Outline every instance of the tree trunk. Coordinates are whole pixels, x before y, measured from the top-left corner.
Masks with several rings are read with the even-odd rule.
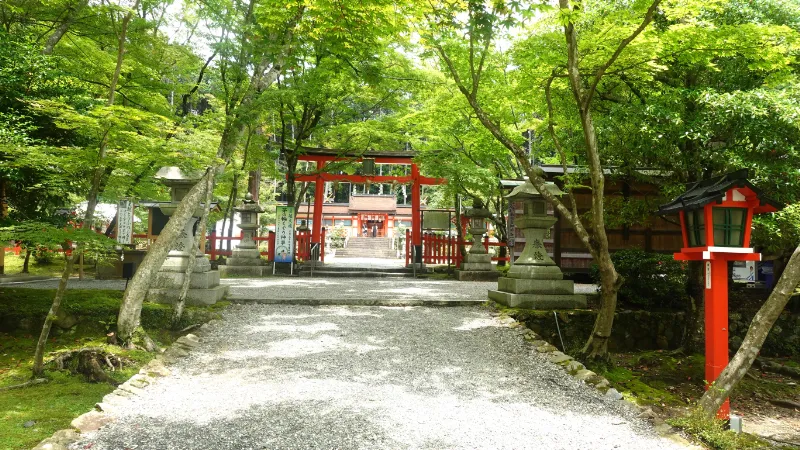
[[[217,167],[207,169],[205,174],[189,191],[180,203],[162,231],[145,256],[142,262],[130,282],[124,294],[119,312],[117,324],[118,328],[117,336],[124,343],[130,345],[136,330],[139,326],[142,303],[146,296],[149,288],[166,258],[170,249],[186,225],[203,196],[208,179],[213,177]]]
[[[235,212],[233,206],[236,202],[238,194],[238,172],[234,177],[234,182],[233,187],[231,193],[231,204],[229,205],[230,215],[230,219],[228,223],[228,235],[231,239],[227,239],[227,251],[232,251],[232,246],[234,226]]]
[[[461,202],[459,194],[456,193],[454,196],[454,203],[456,226],[456,238],[457,244],[456,249],[459,253],[459,257],[463,259],[463,258],[466,253],[465,248],[463,244],[464,239],[463,232],[461,225]],[[453,258],[457,257],[453,254]]]
[[[31,254],[31,252],[30,248],[26,248],[26,251],[24,259],[22,271],[21,273],[26,274],[30,273],[29,272],[29,262]]]
[[[186,297],[191,283],[191,278],[196,262],[196,258],[193,253],[198,252],[198,241],[201,236],[205,236],[209,210],[213,192],[213,177],[209,177],[205,189],[205,199],[203,212],[200,219],[200,223],[197,231],[192,241],[192,250],[187,266],[178,301],[176,302],[173,313],[172,322],[172,328],[177,330],[184,310]]]
[[[43,56],[52,54],[54,48],[75,21],[80,10],[88,4],[88,0],[82,0],[73,5],[67,5],[67,12],[66,16],[56,29],[48,38],[42,51]]]
[[[80,252],[76,249],[70,257],[66,258],[65,264],[56,294],[50,309],[45,319],[35,351],[33,368],[32,370],[33,374],[32,378],[38,378],[42,376],[43,372],[43,359],[45,347],[52,324],[57,315],[64,296],[69,278],[72,272],[75,260]],[[64,247],[65,252],[67,247]]]
[[[793,294],[800,281],[800,247],[797,247],[785,268],[784,272],[767,300],[754,317],[740,348],[711,387],[707,390],[700,400],[699,404],[706,416],[713,417],[724,402],[732,390],[750,369],[771,329]]]
[[[617,296],[623,280],[617,273],[611,260],[610,255],[607,250],[604,254],[600,254],[597,262],[599,267],[601,282],[601,305],[591,334],[581,352],[587,359],[608,360],[608,345],[615,316]]]

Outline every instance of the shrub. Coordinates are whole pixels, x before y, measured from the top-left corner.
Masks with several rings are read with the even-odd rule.
[[[617,271],[626,280],[619,291],[619,301],[623,304],[648,308],[682,308],[687,296],[686,287],[688,280],[687,267],[681,262],[675,261],[671,255],[651,253],[638,249],[619,250],[611,255]],[[592,278],[598,283],[600,279],[598,267],[593,265],[591,271]]]
[[[348,234],[348,228],[338,226],[336,227],[327,229],[326,234],[330,241],[330,247],[335,249],[340,248],[344,248],[345,241]]]

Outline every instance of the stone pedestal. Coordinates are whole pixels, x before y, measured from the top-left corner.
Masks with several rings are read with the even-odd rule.
[[[226,276],[239,276],[260,277],[265,274],[266,266],[265,262],[261,257],[257,244],[254,239],[257,235],[258,223],[258,214],[264,211],[253,199],[249,192],[241,206],[233,209],[240,214],[241,219],[239,227],[242,231],[242,239],[236,249],[232,250],[232,255],[227,259],[226,264],[219,267],[221,275]]]
[[[491,261],[491,256],[487,253],[473,253],[469,252],[464,256],[464,261],[461,265],[461,269],[456,270],[456,276],[459,281],[493,281],[498,280],[500,273],[495,268]],[[483,249],[482,244],[477,245]],[[473,243],[473,248],[476,246]]]
[[[563,280],[563,273],[547,253],[543,243],[545,232],[557,221],[555,217],[543,215],[531,217],[523,216],[517,220],[517,226],[522,229],[526,239],[526,244],[523,252],[509,271],[507,277],[498,279],[498,289],[489,291],[489,299],[510,307],[533,309],[562,309],[583,308],[587,306],[586,296],[574,294],[574,283],[570,280]]]
[[[218,271],[213,271],[207,257],[194,244],[194,228],[202,214],[204,205],[195,210],[168,254],[167,258],[158,273],[152,287],[148,292],[148,300],[160,303],[175,303],[179,298],[190,258],[195,258],[195,264],[190,279],[189,289],[186,298],[186,305],[211,305],[222,299],[227,291],[227,286],[220,286],[220,275]],[[197,180],[181,178],[182,172],[167,171],[167,176],[161,177],[167,185],[172,188],[173,198],[171,203],[160,207],[164,215],[171,216],[177,208],[181,198],[176,198],[176,192],[185,194],[188,190],[184,186],[194,184]],[[158,174],[163,175],[164,168]]]
[[[484,226],[483,221],[492,214],[487,210],[478,202],[474,208],[467,208],[465,214],[473,223],[469,230],[473,237],[473,242],[469,252],[465,256],[461,266],[460,270],[456,270],[456,276],[459,281],[494,281],[498,279],[500,274],[495,268],[491,261],[491,255],[488,254],[482,243],[483,236],[487,230]]]

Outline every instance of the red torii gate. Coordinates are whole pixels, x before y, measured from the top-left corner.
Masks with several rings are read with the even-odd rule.
[[[321,240],[322,216],[324,197],[324,183],[331,181],[345,181],[353,183],[365,183],[369,182],[386,183],[412,184],[412,243],[415,247],[416,263],[422,263],[422,233],[420,195],[422,185],[437,185],[446,183],[445,179],[421,176],[417,164],[412,161],[416,153],[412,151],[367,151],[357,156],[348,156],[334,150],[315,148],[304,148],[307,153],[298,157],[299,161],[317,162],[317,173],[310,175],[300,175],[294,179],[299,182],[315,182],[315,189],[311,244],[319,244]],[[403,176],[379,175],[353,175],[325,173],[324,169],[326,165],[332,162],[363,162],[364,159],[374,159],[375,164],[396,164],[411,165],[411,174]]]

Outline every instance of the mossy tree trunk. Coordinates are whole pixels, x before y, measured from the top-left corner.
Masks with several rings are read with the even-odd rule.
[[[758,355],[762,346],[774,324],[782,312],[800,282],[800,247],[796,247],[781,277],[767,300],[754,317],[746,335],[739,349],[714,383],[705,393],[700,400],[699,404],[706,416],[713,417],[733,389],[746,374]]]
[[[191,278],[196,262],[195,252],[198,252],[199,239],[203,236],[205,236],[209,211],[213,193],[213,177],[208,177],[205,189],[205,199],[203,212],[200,221],[197,232],[192,240],[192,245],[190,248],[190,256],[185,273],[179,298],[175,305],[172,320],[172,327],[177,329],[182,317],[185,306],[186,297],[187,297],[191,282]]]

